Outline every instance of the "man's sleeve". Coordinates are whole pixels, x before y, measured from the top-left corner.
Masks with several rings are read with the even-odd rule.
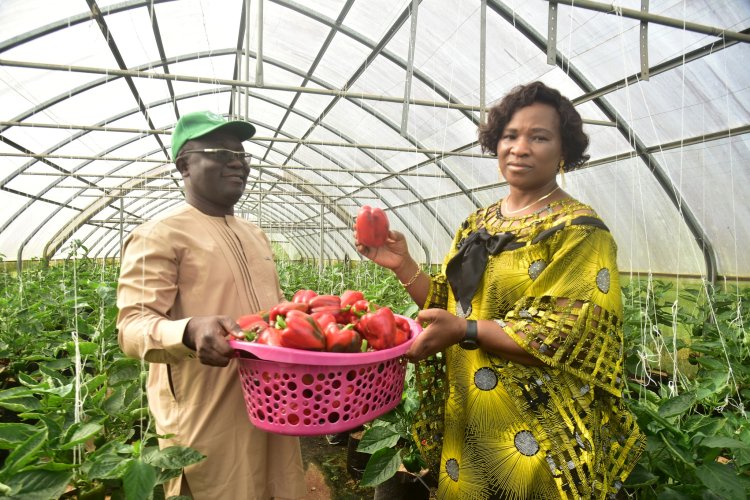
[[[157,226],[144,230],[136,230],[125,241],[122,254],[120,278],[118,283],[117,302],[119,313],[117,322],[119,343],[124,353],[131,357],[157,363],[175,363],[185,358],[194,356],[194,352],[182,343],[184,330],[190,318],[171,320],[169,316],[178,291],[178,258],[167,235],[160,235]]]

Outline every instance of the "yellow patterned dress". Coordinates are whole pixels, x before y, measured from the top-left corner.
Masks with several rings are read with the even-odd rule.
[[[440,307],[470,319],[497,320],[520,346],[545,364],[539,368],[513,363],[481,350],[464,350],[456,344],[429,361],[418,364],[418,384],[423,402],[414,432],[427,456],[442,449],[439,462],[438,498],[456,499],[500,499],[613,498],[641,454],[646,441],[621,399],[623,377],[622,303],[616,260],[616,246],[609,231],[590,207],[570,198],[556,202],[531,215],[508,219],[500,215],[500,202],[472,213],[458,231],[441,273],[434,275],[425,307]]]

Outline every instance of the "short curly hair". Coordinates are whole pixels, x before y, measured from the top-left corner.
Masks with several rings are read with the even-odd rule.
[[[560,131],[564,160],[564,171],[571,171],[589,160],[589,155],[584,154],[589,144],[589,138],[583,130],[583,121],[570,100],[562,95],[558,90],[549,87],[538,81],[515,87],[501,101],[490,108],[486,123],[479,125],[479,142],[483,152],[487,152],[497,155],[497,147],[501,134],[516,111],[537,102],[545,103],[555,108],[560,118]]]

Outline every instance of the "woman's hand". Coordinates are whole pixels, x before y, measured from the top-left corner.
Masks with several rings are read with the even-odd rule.
[[[448,347],[461,341],[464,337],[466,330],[466,320],[454,315],[443,309],[427,309],[419,312],[416,322],[429,324],[416,338],[405,355],[408,360],[414,362],[424,359],[431,355],[444,350]]]
[[[408,263],[412,260],[409,254],[408,248],[405,237],[402,233],[395,231],[389,231],[388,236],[384,245],[380,247],[368,247],[361,244],[355,240],[357,251],[370,260],[381,266],[391,270],[396,271],[404,265]]]

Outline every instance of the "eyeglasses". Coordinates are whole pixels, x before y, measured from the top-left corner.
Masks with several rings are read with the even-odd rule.
[[[251,153],[234,151],[226,149],[207,148],[209,149],[200,149],[184,151],[181,152],[180,157],[189,153],[202,153],[207,155],[214,160],[221,163],[228,163],[234,160],[238,160],[242,163],[246,165],[250,162],[251,157]]]

